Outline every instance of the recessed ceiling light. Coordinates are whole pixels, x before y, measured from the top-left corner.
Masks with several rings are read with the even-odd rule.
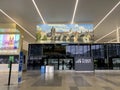
[[[2,13],[12,21],[16,24],[21,28],[32,37],[35,39],[37,38],[34,36],[27,30],[23,27],[11,17],[7,14],[1,9],[0,10],[1,14]]]
[[[71,24],[73,24],[76,12],[78,4],[78,1],[80,0],[76,0],[75,6],[72,19]]]
[[[94,27],[94,31],[106,18],[117,8],[118,5],[119,7],[120,1],[108,12],[102,20],[100,20],[100,22]]]
[[[41,19],[44,25],[45,24],[46,24],[44,19],[43,18],[43,17],[39,9],[38,8],[37,4],[36,4],[35,0],[32,0],[33,3]]]

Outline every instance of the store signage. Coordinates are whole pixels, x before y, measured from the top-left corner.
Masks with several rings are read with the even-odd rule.
[[[9,56],[9,62],[13,62],[12,63],[14,62],[14,56]],[[10,68],[10,63],[8,64],[8,68]]]
[[[78,71],[93,71],[93,59],[90,57],[82,57],[76,56],[75,59],[75,70]]]
[[[76,63],[91,63],[92,62],[91,59],[87,59],[81,58],[77,60]]]

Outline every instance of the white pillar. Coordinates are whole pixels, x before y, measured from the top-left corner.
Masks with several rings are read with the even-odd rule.
[[[120,40],[119,39],[119,28],[117,27],[116,32],[116,36],[117,42],[118,44]]]

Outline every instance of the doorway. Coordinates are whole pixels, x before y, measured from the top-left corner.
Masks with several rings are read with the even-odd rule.
[[[59,59],[59,70],[73,70],[74,68],[73,69],[74,64],[73,59]]]
[[[46,65],[50,65],[54,66],[54,70],[74,70],[74,59],[72,58],[44,58],[44,64]]]
[[[58,59],[48,59],[48,65],[50,65],[54,66],[54,70],[58,70]]]

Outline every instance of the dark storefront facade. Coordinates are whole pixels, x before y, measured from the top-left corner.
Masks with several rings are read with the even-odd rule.
[[[120,68],[120,44],[113,43],[109,44],[111,43],[107,44],[29,44],[28,59],[28,69],[39,69],[41,65],[53,65],[55,70],[68,70],[85,71],[103,70],[119,70]]]

